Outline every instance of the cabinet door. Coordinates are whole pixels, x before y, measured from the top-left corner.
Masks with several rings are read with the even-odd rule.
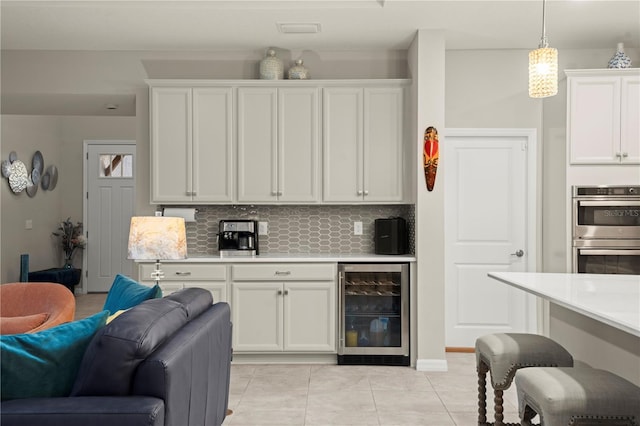
[[[571,164],[598,164],[619,163],[620,145],[620,77],[577,77],[570,79],[569,86],[568,118],[569,122],[570,160]]]
[[[224,302],[228,302],[227,291],[227,283],[225,282],[208,281],[198,282],[194,281],[184,282],[184,288],[192,287],[196,287],[208,290],[211,292],[213,299],[213,303]],[[164,287],[163,292],[164,294]]]
[[[363,162],[362,158],[363,146],[363,90],[359,88],[324,88],[323,93],[323,200],[329,202],[344,202],[363,201]]]
[[[193,88],[193,159],[192,164],[193,190],[193,201],[206,202],[233,202],[233,171],[232,92],[232,88]]]
[[[622,163],[640,164],[640,76],[634,76],[632,77],[622,77],[621,90],[621,143]]]
[[[183,285],[182,283],[174,282],[161,282],[160,285],[162,292],[163,297],[165,297],[182,289],[183,289]]]
[[[192,166],[191,139],[192,141],[191,129],[192,107],[191,88],[163,88],[152,88],[150,93],[151,111],[151,201],[155,203],[170,202],[190,202],[192,189],[191,172]]]
[[[245,202],[273,202],[277,200],[277,88],[238,88],[238,201]]]
[[[364,92],[364,149],[363,153],[364,191],[364,201],[375,202],[387,202],[402,201],[403,191],[403,88],[366,88]]]
[[[283,345],[283,287],[281,282],[232,282],[232,301],[233,343],[234,351],[240,352],[245,351],[282,351]]]
[[[336,282],[285,282],[284,287],[284,316],[285,320],[284,335],[284,351],[291,351],[336,352]]]
[[[278,90],[278,202],[314,202],[318,200],[318,178],[319,160],[318,156],[319,148],[318,141],[319,101],[317,88],[283,88]]]

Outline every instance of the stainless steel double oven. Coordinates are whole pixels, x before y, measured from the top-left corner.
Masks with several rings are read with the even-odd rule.
[[[573,273],[595,273],[640,275],[640,186],[574,186],[573,191],[572,209],[573,225]]]

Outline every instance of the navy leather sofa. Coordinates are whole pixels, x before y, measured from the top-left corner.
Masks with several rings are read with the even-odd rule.
[[[0,425],[5,426],[190,426],[218,426],[224,422],[228,401],[231,355],[231,326],[229,305],[225,303],[212,304],[211,294],[204,289],[188,288],[161,299],[149,300],[125,312],[97,332],[86,351],[70,396],[59,398],[34,398],[5,401],[0,404]]]

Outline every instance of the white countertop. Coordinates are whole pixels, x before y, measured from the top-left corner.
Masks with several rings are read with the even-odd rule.
[[[209,255],[202,255],[190,256],[186,259],[180,260],[163,260],[162,263],[182,262],[199,263],[264,263],[293,262],[297,263],[310,262],[336,262],[347,263],[356,262],[379,263],[393,263],[416,262],[415,255],[387,255],[365,254],[315,254],[267,253],[256,256],[228,256],[224,257]],[[155,262],[153,261],[138,261],[142,263]]]
[[[634,335],[640,337],[640,275],[587,274],[545,273],[491,272],[488,276],[594,319]]]

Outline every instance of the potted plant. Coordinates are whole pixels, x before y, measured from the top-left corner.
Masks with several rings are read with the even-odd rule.
[[[74,225],[70,218],[68,218],[61,223],[57,231],[52,233],[55,236],[60,238],[61,246],[63,250],[65,259],[64,264],[64,268],[73,268],[72,260],[76,250],[84,248],[86,244],[86,239],[83,233],[83,227],[82,222],[78,222]]]

